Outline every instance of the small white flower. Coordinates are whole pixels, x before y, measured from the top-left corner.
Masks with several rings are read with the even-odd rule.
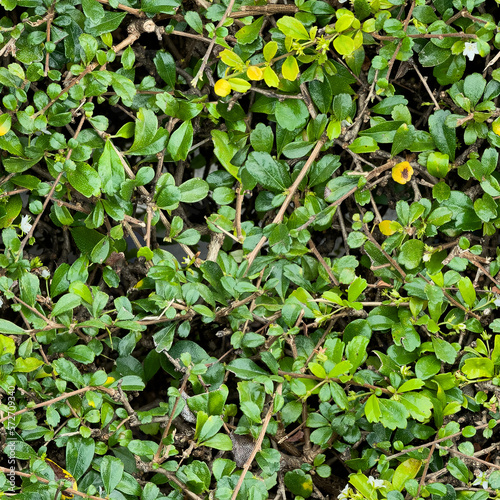
[[[347,500],[349,497],[350,490],[349,485],[346,485],[337,498],[339,500]]]
[[[486,471],[482,471],[484,472],[481,472],[472,484],[475,485],[479,485],[483,487],[483,489],[488,489],[488,476],[487,478],[488,473]]]
[[[468,57],[470,61],[472,61],[477,53],[477,55],[479,55],[478,46],[478,44],[474,42],[465,42],[465,47],[463,51],[463,55]]]
[[[0,307],[2,307],[3,303],[3,301],[0,297]]]
[[[50,277],[50,273],[47,269],[43,269],[41,273],[41,277],[45,279],[49,278]]]
[[[23,233],[27,233],[31,230],[32,226],[32,225],[30,222],[30,217],[27,215],[23,215],[21,221],[20,226],[21,230]]]
[[[374,487],[376,489],[383,487],[384,487],[384,481],[379,479],[375,479],[373,476],[369,476],[368,481],[368,483]]]

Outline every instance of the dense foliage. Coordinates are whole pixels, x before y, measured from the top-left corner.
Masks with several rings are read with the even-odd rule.
[[[352,0],[344,3],[309,0],[286,4],[247,0],[123,0],[0,0],[0,99],[0,337],[1,439],[3,452],[0,490],[23,499],[86,498],[200,500],[315,498],[485,500],[500,495],[497,434],[500,352],[499,154],[500,144],[500,41],[498,4],[490,0]]]

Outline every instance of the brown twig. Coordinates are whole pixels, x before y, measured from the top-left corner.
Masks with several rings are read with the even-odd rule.
[[[0,472],[1,472],[7,475],[14,474],[20,477],[31,478],[35,478],[39,482],[45,484],[49,484],[51,481],[33,474],[24,473],[20,471],[13,470],[9,468],[1,467],[0,465]],[[92,500],[105,500],[104,498],[96,496],[86,494],[76,490],[69,488],[62,490],[67,493]],[[71,498],[69,497],[63,497],[66,498]]]
[[[338,383],[344,383],[338,378],[323,378],[308,374],[289,372],[279,370],[277,374],[285,377],[298,378],[304,378],[321,381],[330,381]],[[394,394],[390,390],[370,384],[366,383],[358,383],[350,379],[349,384],[352,385],[376,391],[380,390],[384,393],[392,396]]]
[[[436,99],[428,84],[427,83],[427,77],[423,77],[418,68],[416,64],[410,59],[409,61],[408,61],[419,77],[427,92],[434,104],[434,110],[438,110],[441,109],[439,104]]]
[[[274,4],[269,4],[267,5],[254,6],[252,5],[246,5],[242,6],[240,10],[231,13],[229,17],[233,18],[237,18],[251,16],[256,16],[261,15],[270,16],[276,14],[293,14],[299,11],[298,7],[292,4],[288,5]]]
[[[50,42],[51,34],[51,25],[54,18],[54,8],[56,0],[53,0],[51,5],[47,13],[47,26],[46,43]],[[46,77],[48,73],[49,69],[49,63],[50,53],[46,50],[45,66],[44,71],[44,76]]]
[[[36,409],[44,407],[49,406],[55,403],[69,398],[76,395],[82,394],[91,390],[101,390],[112,396],[115,394],[115,390],[111,389],[101,386],[95,387],[86,387],[67,393],[62,394],[55,398],[43,402],[30,407],[25,408],[9,414],[8,416],[0,418],[0,423],[14,417]]]
[[[147,16],[146,15],[142,10],[133,8],[123,4],[119,3],[118,3],[115,8],[122,10],[139,18],[144,18]],[[98,0],[101,4],[109,5],[109,0]]]
[[[196,87],[199,80],[203,74],[216,41],[218,35],[214,35],[206,52],[204,56],[201,64],[199,69],[197,73],[191,82],[192,87]],[[223,25],[228,16],[231,12],[235,2],[235,0],[230,0],[230,1],[223,16],[217,25],[214,31],[215,31]]]
[[[239,242],[243,241],[242,229],[241,224],[242,206],[244,194],[242,191],[242,187],[240,183],[236,190],[236,204],[235,225],[238,241]]]
[[[30,229],[21,242],[19,251],[21,254],[26,244],[34,233],[34,231],[42,216],[64,172],[65,171],[61,171],[55,179],[42,207],[42,209],[34,221]],[[81,118],[78,126],[73,138],[76,139],[78,136],[82,128],[86,118],[84,113]],[[69,160],[74,149],[69,149],[65,160]]]
[[[316,159],[321,149],[326,141],[326,135],[319,140],[305,164],[301,170],[295,181],[289,189],[288,194],[277,215],[273,220],[274,225],[282,222],[286,210],[298,187],[304,178],[312,164]],[[264,235],[254,249],[248,256],[248,267],[245,275],[262,247],[267,240],[267,239]]]
[[[269,406],[269,409],[262,423],[262,429],[256,442],[254,448],[250,454],[243,468],[243,470],[236,486],[231,497],[231,500],[236,500],[239,490],[240,490],[247,473],[256,455],[260,449],[266,433],[266,431],[272,417],[274,409],[274,402],[273,400]],[[282,385],[281,382],[277,387],[275,393],[281,395]]]
[[[402,45],[404,39],[400,39],[398,44],[389,62],[387,71],[386,76],[387,81],[389,81],[391,72],[397,56]],[[410,7],[409,11],[404,23],[403,28],[405,35],[415,6],[415,0],[413,0]]]
[[[404,455],[411,452],[424,448],[432,447],[433,445],[447,440],[452,439],[459,437],[463,435],[461,430],[453,434],[434,440],[430,442],[403,450],[395,454],[388,456],[386,456],[386,460],[389,461]],[[477,431],[488,427],[489,426],[488,422],[474,427]]]
[[[162,457],[162,453],[164,445],[164,441],[167,437],[175,414],[177,407],[182,396],[181,395],[185,390],[189,377],[189,372],[184,375],[183,380],[181,386],[179,390],[179,395],[176,399],[174,403],[173,408],[168,421],[162,434],[161,440],[157,450],[151,462],[159,464],[161,463],[169,457]]]
[[[365,223],[363,226],[363,231],[366,237],[381,251],[391,264],[399,273],[404,281],[406,277],[406,274],[399,264],[398,264],[396,260],[391,257],[381,246],[376,240],[373,236],[369,230],[367,225]]]
[[[311,250],[315,256],[321,264],[326,271],[330,279],[334,285],[339,286],[339,282],[338,281],[334,275],[333,272],[331,268],[326,262],[317,249],[312,239],[309,239],[308,244]]]

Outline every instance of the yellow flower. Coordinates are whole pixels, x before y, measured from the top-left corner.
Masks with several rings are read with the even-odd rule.
[[[247,75],[250,80],[252,80],[257,81],[262,79],[263,77],[263,71],[260,67],[256,66],[249,66],[247,70]]]
[[[214,89],[215,93],[220,96],[224,97],[230,94],[231,90],[231,86],[228,81],[223,79],[219,79],[215,84]]]
[[[406,184],[411,178],[413,174],[413,169],[408,161],[404,161],[394,166],[392,170],[392,177],[394,181],[400,184]]]
[[[104,382],[104,386],[106,386],[111,385],[114,381],[115,383],[115,379],[112,377],[107,377],[107,379],[105,383]]]
[[[395,233],[395,229],[394,231],[391,227],[392,220],[383,220],[383,221],[379,223],[379,229],[382,234],[386,236],[389,236]]]
[[[495,134],[500,136],[500,117],[496,118],[492,124],[492,129]]]
[[[46,462],[50,466],[54,473],[55,480],[60,480],[65,479],[71,481],[72,483],[71,489],[77,490],[77,483],[73,476],[67,471],[51,460],[45,457]],[[74,498],[73,494],[67,493],[69,494],[64,494],[64,490],[61,494],[61,499],[65,500]]]

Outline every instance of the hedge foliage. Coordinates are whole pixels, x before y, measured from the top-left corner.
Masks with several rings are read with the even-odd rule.
[[[348,1],[296,0],[294,4],[244,0],[53,0],[0,0],[4,12],[0,22],[0,230],[0,377],[3,457],[0,490],[20,499],[76,498],[257,500],[294,498],[482,500],[500,495],[496,426],[500,377],[500,264],[499,241],[500,57],[499,6],[491,0],[352,0]]]

